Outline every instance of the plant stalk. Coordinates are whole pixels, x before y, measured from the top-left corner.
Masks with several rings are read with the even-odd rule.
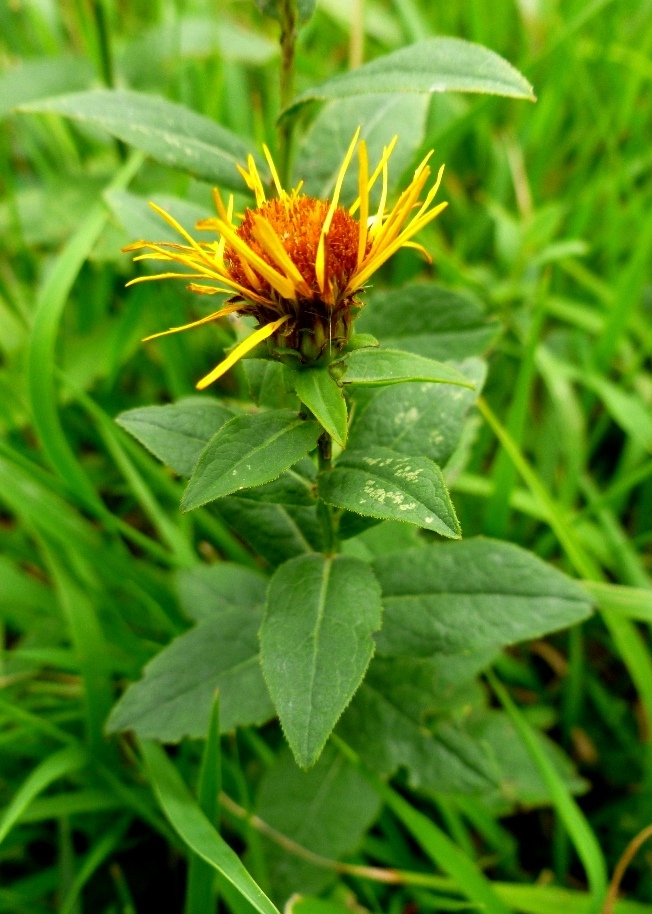
[[[324,552],[327,556],[336,554],[338,548],[335,517],[331,506],[320,500],[317,506],[317,513],[322,529],[324,540]],[[325,431],[318,440],[318,464],[319,474],[329,472],[332,468],[332,437]]]
[[[285,0],[280,13],[281,32],[280,39],[281,53],[280,76],[280,96],[281,112],[289,105],[294,95],[295,53],[298,21],[296,4],[296,0]],[[290,182],[290,154],[293,126],[290,118],[281,118],[278,123],[279,171],[282,186],[287,187]]]

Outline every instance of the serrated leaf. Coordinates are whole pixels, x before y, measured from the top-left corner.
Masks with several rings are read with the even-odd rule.
[[[342,383],[364,386],[379,386],[414,381],[451,384],[473,389],[473,384],[460,372],[450,365],[407,352],[378,348],[363,348],[348,354],[345,359],[335,365],[344,367],[344,373],[341,379]]]
[[[444,466],[457,446],[464,429],[467,415],[475,403],[486,373],[486,365],[478,359],[468,359],[456,367],[475,385],[476,390],[464,389],[453,385],[422,383],[407,383],[388,386],[378,391],[358,413],[349,437],[349,449],[363,451],[378,445],[406,455],[425,456]]]
[[[251,415],[238,416],[226,423],[212,439],[201,454],[182,500],[182,511],[188,511],[214,500],[250,487],[259,486],[272,481],[316,446],[321,430],[317,422],[304,420],[291,410],[272,410]]]
[[[183,106],[157,96],[125,90],[94,90],[40,100],[23,106],[20,111],[58,114],[103,130],[146,153],[163,164],[188,172],[197,178],[242,190],[243,186],[235,165],[245,163],[250,149],[238,136],[215,122]]]
[[[332,469],[322,474],[319,479],[319,495],[329,504],[368,516],[411,523],[449,537],[459,537],[460,529],[440,468],[428,458],[403,456],[385,448],[374,447],[364,451],[345,451]]]
[[[269,825],[304,848],[329,859],[338,859],[355,851],[363,836],[379,812],[380,799],[374,790],[348,761],[333,746],[327,745],[319,760],[309,772],[303,771],[297,766],[288,750],[280,751],[274,764],[262,777],[255,805],[255,813]],[[267,840],[263,844],[268,873],[277,897],[288,898],[294,892],[320,892],[336,875],[287,852],[277,844]]]
[[[306,555],[291,560],[278,568],[270,583],[266,611],[260,635],[263,671],[287,739],[298,764],[304,768],[314,764],[337,720],[359,686],[373,653],[372,633],[381,626],[380,590],[370,567],[359,560],[341,556]]]
[[[295,389],[301,401],[305,404],[328,434],[342,447],[346,446],[348,416],[346,403],[342,390],[331,376],[326,367],[320,368],[310,368],[299,371],[294,374],[294,381]]]
[[[107,724],[108,732],[132,730],[140,737],[157,739],[163,742],[176,742],[185,737],[202,738],[206,736],[216,689],[220,694],[220,724],[223,732],[232,731],[236,726],[258,725],[271,718],[274,712],[262,675],[258,652],[258,632],[262,616],[260,608],[236,608],[219,611],[173,641],[145,666],[142,680],[131,685],[113,709]]]
[[[531,553],[510,543],[477,538],[455,543],[440,544],[393,554],[391,562],[377,561],[373,566],[383,589],[384,625],[377,638],[378,654],[423,657],[438,654],[452,654],[501,647],[538,637],[581,621],[591,614],[591,601],[587,593],[575,582]]]
[[[522,75],[504,59],[486,47],[457,38],[437,37],[427,39],[382,56],[362,66],[327,81],[300,94],[282,114],[286,115],[310,101],[392,93],[431,93],[453,91],[494,94],[523,99],[534,100],[532,87]]]
[[[396,289],[370,293],[367,304],[356,321],[356,331],[368,332],[381,339],[385,347],[410,352],[433,359],[458,360],[483,354],[498,333],[500,326],[495,319],[487,319],[481,307],[467,295],[444,288],[433,283],[415,283]],[[418,326],[415,326],[415,315],[418,315]]]
[[[460,701],[453,689],[444,690],[441,675],[436,660],[405,658],[386,659],[376,658],[371,665],[365,680],[336,730],[373,770],[382,775],[391,775],[401,766],[406,766],[411,786],[431,789],[441,793],[482,793],[495,790],[498,783],[498,770],[493,760],[481,743],[473,738],[464,727],[448,718],[447,712]],[[441,718],[428,729],[427,722],[435,713]],[[467,664],[466,676],[477,663]]]
[[[216,400],[206,397],[189,397],[172,404],[141,407],[126,411],[115,420],[161,461],[181,476],[190,476],[201,453],[211,439],[222,426],[233,417],[233,413]]]
[[[222,612],[238,608],[247,609],[264,604],[268,580],[262,572],[229,562],[219,562],[213,565],[198,565],[193,568],[180,571],[177,578],[177,590],[182,608],[187,616],[197,622]]]

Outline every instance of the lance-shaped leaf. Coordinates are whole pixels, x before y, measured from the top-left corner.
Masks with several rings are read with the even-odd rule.
[[[299,765],[305,769],[317,760],[332,729],[360,684],[373,653],[372,633],[381,626],[380,588],[368,564],[357,559],[341,556],[306,555],[290,560],[278,569],[270,582],[266,612],[260,635],[263,672],[289,744]]]
[[[319,495],[328,503],[362,515],[411,523],[449,537],[459,537],[460,529],[440,468],[426,457],[407,457],[385,448],[374,447],[364,451],[345,451],[333,469],[322,474],[319,481]]]
[[[347,432],[347,408],[342,390],[329,373],[326,368],[311,368],[296,372],[294,380],[296,391],[300,399],[311,411],[319,423],[343,448],[346,444]]]
[[[498,54],[480,45],[453,37],[437,37],[424,40],[378,58],[364,65],[309,89],[299,95],[285,111],[284,116],[309,101],[391,93],[432,93],[450,91],[485,93],[534,100],[532,87],[520,73]]]
[[[148,406],[131,409],[119,415],[116,421],[161,461],[182,476],[190,476],[200,454],[217,431],[232,417],[233,413],[216,400],[206,397],[190,397],[173,404]]]
[[[451,384],[473,389],[474,385],[467,377],[450,365],[414,354],[397,350],[369,348],[363,348],[350,353],[342,361],[335,363],[334,369],[344,368],[342,383],[364,386],[378,386],[413,381],[434,382]]]
[[[315,421],[306,421],[290,410],[271,410],[259,414],[238,416],[226,423],[208,444],[200,456],[182,501],[182,511],[188,511],[214,500],[250,487],[259,486],[272,481],[315,447],[322,429]]]
[[[383,588],[384,624],[377,640],[379,654],[423,657],[438,654],[451,654],[501,647],[525,640],[535,638],[585,619],[591,612],[591,599],[582,587],[529,552],[509,543],[477,538],[455,543],[448,543],[408,550],[392,555],[392,562],[378,561],[373,565]]]
[[[94,90],[35,101],[22,107],[21,111],[59,114],[90,126],[102,128],[112,135],[146,153],[161,163],[187,172],[200,179],[242,189],[242,183],[236,168],[236,164],[244,164],[250,149],[238,136],[215,122],[183,106],[153,95],[124,90]],[[268,170],[263,167],[262,171],[265,176]]]
[[[220,692],[220,726],[225,733],[241,725],[261,724],[273,716],[273,708],[261,673],[257,634],[261,620],[261,609],[236,607],[219,611],[170,643],[145,668],[143,678],[130,686],[112,711],[107,726],[109,732],[132,730],[142,738],[154,738],[164,742],[176,742],[185,737],[204,738],[207,732],[216,690]]]

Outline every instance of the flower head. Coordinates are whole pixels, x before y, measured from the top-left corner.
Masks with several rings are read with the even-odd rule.
[[[362,304],[357,297],[375,271],[402,247],[413,247],[429,255],[411,239],[446,207],[446,203],[432,205],[441,180],[443,167],[423,200],[419,200],[431,174],[428,154],[417,168],[411,181],[392,208],[387,209],[388,165],[397,137],[385,148],[376,169],[370,175],[366,145],[358,128],[343,160],[330,202],[301,194],[302,182],[289,193],[282,187],[270,151],[263,146],[275,186],[276,196],[268,199],[253,157],[248,156],[247,169],[237,166],[256,201],[256,208],[248,208],[236,226],[234,219],[232,195],[226,207],[217,189],[214,193],[218,216],[198,222],[197,229],[217,232],[218,241],[197,241],[164,210],[150,204],[186,241],[187,245],[139,241],[124,250],[148,252],[135,258],[178,263],[190,269],[190,273],[169,272],[135,278],[131,283],[174,277],[205,281],[189,283],[188,289],[203,294],[227,293],[231,296],[224,308],[195,322],[158,333],[147,339],[185,330],[235,313],[254,315],[259,327],[196,385],[201,390],[225,373],[237,360],[267,338],[276,350],[291,352],[304,363],[337,354],[349,339],[352,323]],[[342,184],[357,147],[358,159],[358,197],[349,209],[339,206]],[[370,212],[370,189],[381,180],[380,202],[374,213]]]

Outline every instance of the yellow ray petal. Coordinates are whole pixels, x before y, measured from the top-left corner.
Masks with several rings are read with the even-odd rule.
[[[248,171],[239,165],[236,166],[239,172],[245,181],[250,190],[254,192],[257,207],[261,207],[266,200],[264,188],[258,172],[256,164],[253,157],[250,153],[247,158]]]
[[[279,199],[283,199],[287,195],[281,184],[275,165],[273,158],[267,146],[263,143],[263,149],[272,177]]]
[[[143,339],[142,342],[149,341],[164,336],[184,331],[219,319],[225,316],[241,309],[241,303],[226,306],[218,311],[198,320],[185,325],[176,327],[160,332],[153,334]]]
[[[149,201],[149,206],[163,218],[163,219],[189,242],[191,247],[198,253],[201,258],[210,264],[211,262],[205,251],[202,247],[171,215],[151,201]]]
[[[369,179],[367,145],[363,139],[358,147],[359,163],[359,172],[358,181],[360,208],[359,225],[359,239],[358,248],[357,265],[360,266],[365,254],[367,241],[369,208]]]
[[[228,245],[233,248],[240,256],[241,260],[246,260],[250,266],[258,272],[276,290],[278,294],[287,299],[296,300],[294,286],[287,278],[272,267],[261,257],[252,250],[236,233],[232,228],[224,223],[220,223],[219,230],[226,238]]]
[[[305,297],[310,296],[311,291],[299,270],[285,249],[280,239],[268,221],[260,216],[254,214],[252,233],[255,239],[260,243],[264,250],[276,263],[283,271],[285,275],[293,284],[298,293]]]
[[[288,314],[278,320],[265,325],[257,330],[243,341],[217,366],[207,375],[196,384],[197,390],[203,390],[220,377],[227,371],[241,358],[248,352],[261,342],[269,337],[290,318]]]
[[[181,273],[168,272],[164,273],[161,273],[149,275],[145,275],[134,278],[127,282],[125,285],[127,287],[144,282],[155,281],[160,279],[179,278],[183,279],[196,278],[205,278],[204,274],[199,273],[195,274],[189,273]]]
[[[378,234],[383,224],[383,214],[384,214],[388,190],[388,170],[387,161],[385,160],[382,170],[382,190],[377,213],[369,232],[370,236],[373,238]]]
[[[316,258],[316,274],[319,287],[323,294],[325,291],[325,239],[330,227],[334,213],[337,207],[344,179],[362,128],[358,127],[345,156],[336,181],[330,205],[322,227]]]
[[[382,171],[384,166],[388,161],[398,140],[398,135],[395,135],[391,140],[389,145],[383,148],[383,153],[376,168],[369,179],[368,189],[371,190]],[[360,205],[360,198],[357,198],[349,209],[349,214],[354,215]]]

